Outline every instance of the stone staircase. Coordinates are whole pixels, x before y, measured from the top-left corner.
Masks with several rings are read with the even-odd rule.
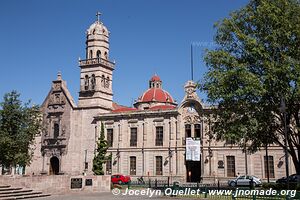
[[[30,189],[24,189],[19,187],[3,186],[0,185],[0,200],[12,200],[21,199],[40,198],[50,196],[49,194],[43,194],[43,193],[38,191],[34,191]]]

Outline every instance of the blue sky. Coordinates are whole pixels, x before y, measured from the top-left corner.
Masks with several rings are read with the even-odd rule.
[[[229,15],[229,13],[247,4],[246,0],[164,0],[73,0],[2,0],[0,7],[0,67],[1,71],[0,88],[0,97],[12,90],[16,90],[21,93],[22,100],[32,99],[34,103],[41,104],[51,87],[51,81],[56,79],[57,72],[61,70],[63,79],[67,81],[68,87],[73,97],[77,102],[79,87],[79,76],[78,57],[85,58],[85,30],[96,20],[95,13],[99,10],[102,14],[101,19],[111,33],[110,38],[110,59],[117,62],[113,77],[114,102],[129,106],[148,88],[148,81],[155,72],[161,77],[164,89],[170,92],[174,99],[180,102],[184,95],[183,87],[185,82],[190,79],[190,47],[191,43],[199,44],[194,47],[194,80],[200,80],[207,69],[203,61],[203,53],[206,48],[213,48],[214,23]],[[204,98],[206,94],[199,94]]]

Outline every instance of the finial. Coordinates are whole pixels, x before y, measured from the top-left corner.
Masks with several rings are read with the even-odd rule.
[[[101,14],[98,10],[96,14],[97,20],[99,23],[100,21],[100,16]]]
[[[62,76],[60,71],[58,71],[57,76],[57,80],[62,80]]]

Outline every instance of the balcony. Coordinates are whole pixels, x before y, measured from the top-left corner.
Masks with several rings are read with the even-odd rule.
[[[106,66],[113,69],[115,64],[115,63],[105,59],[99,58],[90,58],[92,59],[79,60],[79,65],[82,66],[96,65],[99,64]]]
[[[59,138],[46,138],[44,139],[42,144],[42,148],[65,148],[66,146],[66,139],[65,137],[61,137]]]

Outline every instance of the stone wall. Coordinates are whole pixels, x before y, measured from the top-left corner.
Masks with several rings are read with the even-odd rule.
[[[22,176],[6,176],[2,175],[4,176],[0,176],[0,185],[10,185],[14,187],[20,187],[33,189],[39,191],[46,193],[53,194],[57,194],[90,192],[110,192],[111,186],[111,180],[110,176],[86,176],[78,175],[80,176],[58,175],[48,176],[44,175]],[[71,179],[82,179],[82,187],[78,189],[71,189]],[[92,185],[86,185],[86,179],[92,180]]]

